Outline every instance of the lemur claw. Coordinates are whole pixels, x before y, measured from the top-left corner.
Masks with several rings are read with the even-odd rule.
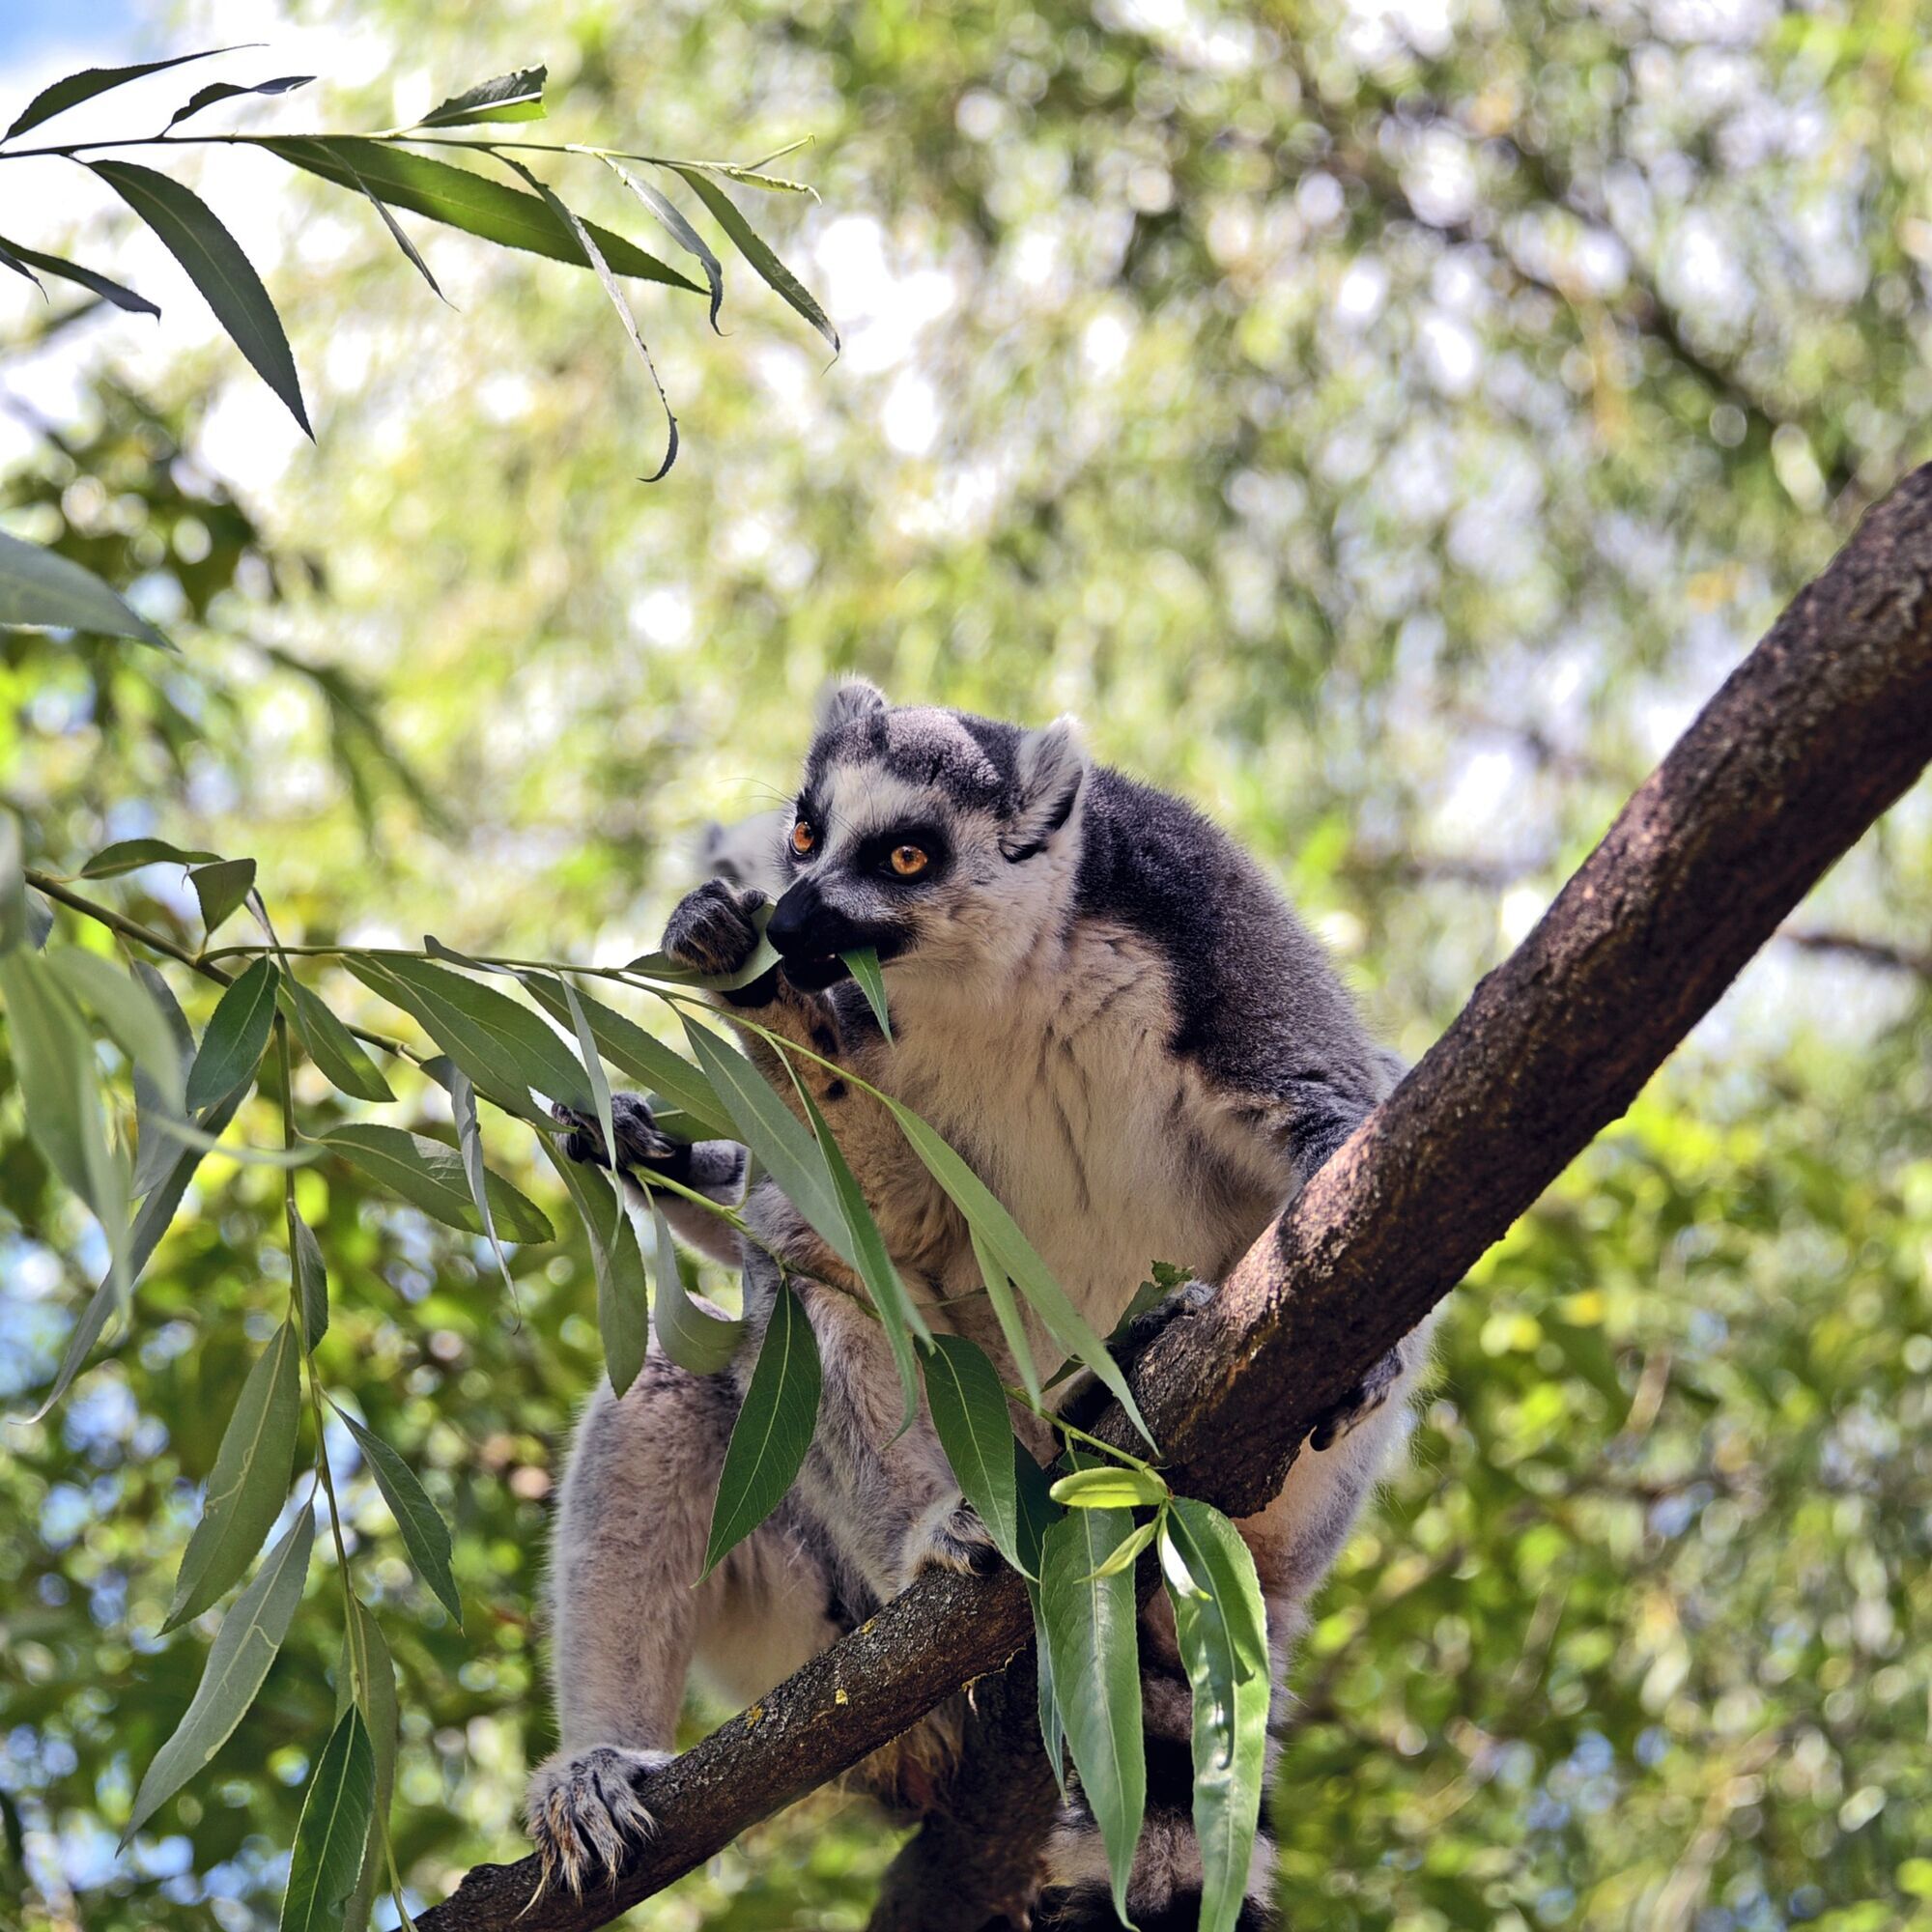
[[[653,1836],[657,1824],[639,1792],[651,1774],[671,1760],[671,1752],[599,1746],[570,1758],[556,1757],[547,1761],[532,1776],[526,1799],[527,1823],[541,1866],[539,1894],[558,1883],[574,1896],[581,1896],[588,1879],[614,1885],[628,1849]]]
[[[935,1520],[930,1517],[916,1524],[906,1540],[908,1583],[923,1571],[935,1568],[969,1576],[989,1576],[999,1566],[1000,1554],[978,1513],[963,1499]]]
[[[765,903],[768,896],[756,887],[735,887],[723,879],[711,879],[690,892],[673,910],[663,936],[662,950],[675,964],[705,975],[730,974],[746,964],[757,947],[759,934],[750,916]]]
[[[612,1124],[617,1138],[618,1165],[625,1167],[661,1165],[674,1160],[685,1149],[659,1130],[645,1099],[626,1092],[611,1094]],[[573,1129],[564,1142],[564,1153],[574,1161],[605,1167],[610,1166],[599,1118],[561,1102],[552,1102],[552,1118]]]
[[[1400,1348],[1391,1349],[1347,1395],[1317,1422],[1309,1436],[1310,1447],[1319,1453],[1342,1440],[1384,1406],[1406,1367]]]

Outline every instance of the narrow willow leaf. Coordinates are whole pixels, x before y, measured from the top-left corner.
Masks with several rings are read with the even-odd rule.
[[[723,333],[718,325],[724,295],[723,269],[718,257],[681,212],[663,192],[635,175],[608,155],[607,164],[686,251],[700,263],[709,288],[710,301],[709,322],[715,333]]]
[[[543,91],[547,78],[547,67],[540,65],[488,80],[448,99],[414,126],[421,128],[438,128],[483,123],[526,122],[544,118]]]
[[[444,1059],[445,1084],[451,1096],[453,1117],[457,1130],[459,1151],[471,1200],[508,1293],[514,1302],[515,1291],[503,1246],[497,1235],[488,1190],[488,1171],[485,1161],[474,1087],[466,1074],[454,1063]]]
[[[307,1054],[322,1073],[342,1092],[367,1102],[390,1102],[395,1096],[379,1068],[346,1026],[317,994],[290,975],[285,976],[281,993]]]
[[[205,1492],[202,1514],[185,1552],[163,1632],[170,1632],[210,1606],[244,1575],[287,1500],[300,1416],[299,1365],[300,1346],[292,1324],[285,1321],[249,1371],[227,1426]]]
[[[912,1424],[918,1413],[920,1381],[913,1337],[929,1342],[933,1334],[923,1315],[910,1297],[893,1263],[861,1188],[815,1101],[801,1081],[797,1088],[833,1183],[863,1281],[878,1314],[899,1376],[904,1404],[901,1431]]]
[[[723,1372],[736,1356],[748,1332],[748,1323],[705,1311],[691,1295],[683,1280],[672,1232],[661,1208],[653,1200],[652,1212],[655,1240],[656,1292],[652,1322],[664,1352],[670,1360],[694,1374],[710,1375]]]
[[[254,1165],[286,1170],[308,1165],[320,1158],[320,1151],[312,1144],[305,1143],[284,1148],[259,1148],[223,1142],[219,1135],[209,1133],[191,1123],[163,1114],[155,1116],[152,1126],[158,1137],[206,1153],[214,1153],[243,1165]]]
[[[185,1103],[185,1073],[194,1056],[195,1042],[185,1014],[158,970],[146,961],[135,960],[131,969],[166,1026],[175,1055],[173,1078],[165,1084],[152,1081],[138,1062],[134,1065],[132,1082],[136,1104],[137,1147],[130,1191],[136,1199],[147,1194],[167,1175],[181,1155],[181,1145],[161,1133],[156,1123],[156,1115],[177,1115]]]
[[[350,172],[355,184],[383,221],[393,241],[438,298],[452,307],[428,265],[394,213],[352,168]]]
[[[305,1350],[311,1353],[328,1328],[329,1320],[328,1290],[326,1264],[316,1236],[300,1214],[291,1186],[285,1206],[290,1240],[290,1256]]]
[[[39,92],[15,119],[0,140],[14,137],[96,96],[138,78],[185,64],[237,49],[223,46],[129,66],[85,70],[62,78]]]
[[[640,479],[651,483],[662,479],[675,463],[679,441],[677,421],[629,302],[586,224],[532,171],[505,153],[497,156],[530,186],[570,229],[601,284],[654,388],[668,422],[668,445],[661,464],[650,476]]]
[[[127,287],[86,267],[40,252],[0,237],[0,253],[14,259],[23,267],[77,284],[124,310],[157,317],[161,314],[158,306]]]
[[[252,858],[222,861],[196,868],[189,873],[202,912],[205,931],[209,937],[245,901],[255,883],[257,867]]]
[[[345,1908],[360,1870],[374,1808],[376,1777],[373,1747],[358,1708],[353,1702],[341,1717],[318,1760],[298,1824],[278,1932],[342,1932]]]
[[[301,396],[298,377],[282,325],[258,275],[226,228],[194,191],[165,175],[131,162],[103,160],[87,164],[150,226],[182,265],[243,355],[289,409],[306,435],[313,436]]]
[[[1166,1500],[1170,1492],[1164,1481],[1154,1474],[1115,1464],[1081,1469],[1060,1479],[1052,1485],[1052,1498],[1065,1507],[1079,1509],[1128,1508],[1156,1505]]]
[[[976,1252],[982,1252],[1012,1279],[1061,1347],[1086,1364],[1117,1399],[1150,1445],[1154,1441],[1120,1369],[1094,1332],[1073,1305],[1006,1208],[954,1151],[913,1111],[889,1095],[884,1100],[918,1155],[964,1215],[975,1237]]]
[[[345,1638],[346,1669],[340,1690],[361,1710],[373,1749],[376,1793],[363,1850],[360,1873],[344,1911],[344,1932],[365,1932],[384,1861],[384,1834],[392,1799],[399,1744],[400,1717],[393,1662],[375,1616],[357,1600],[352,1598]]]
[[[461,1629],[463,1619],[460,1599],[451,1568],[451,1537],[449,1529],[413,1471],[396,1450],[338,1407],[336,1411],[352,1432],[397,1523],[413,1567]]]
[[[343,962],[369,989],[412,1014],[484,1093],[508,1082],[583,1109],[592,1099],[586,1077],[567,1046],[537,1014],[503,993],[434,962],[404,955],[374,956],[350,953]]]
[[[313,1510],[303,1507],[223,1619],[194,1696],[179,1727],[156,1755],[141,1781],[120,1844],[123,1849],[152,1814],[208,1764],[251,1706],[282,1642],[301,1596],[314,1537]]]
[[[445,1144],[377,1122],[347,1122],[319,1137],[320,1144],[343,1155],[365,1174],[445,1225],[477,1235],[483,1232],[469,1199],[460,1154]],[[535,1205],[493,1171],[486,1177],[495,1222],[507,1236],[523,1243],[554,1240],[552,1224]]]
[[[1013,1434],[1005,1394],[991,1361],[978,1346],[965,1338],[935,1333],[923,1356],[927,1403],[934,1427],[960,1488],[1006,1560],[1023,1574],[1030,1574],[1021,1554]]]
[[[727,1447],[708,1537],[703,1572],[708,1573],[726,1553],[769,1517],[790,1488],[804,1463],[816,1424],[823,1378],[816,1342],[803,1307],[789,1285],[781,1281],[756,1363]]]
[[[173,863],[187,867],[217,860],[219,855],[207,851],[180,848],[160,839],[144,838],[115,842],[99,850],[86,862],[79,875],[82,879],[99,879],[117,876],[152,864]]]
[[[687,182],[753,270],[830,343],[835,355],[841,350],[838,334],[819,303],[754,230],[724,190],[704,172],[691,165],[672,164],[674,171]]]
[[[0,627],[39,627],[82,631],[129,638],[172,653],[177,647],[90,571],[42,546],[0,532]]]
[[[1153,1540],[1160,1527],[1160,1521],[1156,1519],[1144,1523],[1121,1544],[1095,1574],[1095,1577],[1107,1577],[1128,1571]]]
[[[196,91],[185,104],[170,117],[167,128],[171,128],[186,119],[223,100],[249,96],[281,96],[312,83],[316,75],[288,75],[250,85],[223,82],[212,83]]]
[[[593,1035],[577,989],[566,978],[562,985],[579,1054],[592,1097],[593,1110],[614,1176],[617,1154],[617,1140],[610,1090]]]
[[[1255,1844],[1264,1778],[1271,1684],[1264,1633],[1265,1614],[1252,1556],[1232,1522],[1206,1504],[1182,1498],[1168,1511],[1163,1535],[1163,1570],[1168,1572],[1178,1644],[1193,1691],[1194,1816],[1205,1874],[1200,1924],[1204,1932],[1232,1932],[1239,1918]],[[1176,1588],[1164,1552],[1171,1541],[1193,1588]]]
[[[969,1224],[969,1236],[994,1314],[1033,1406],[1037,1409],[1042,1406],[1043,1393],[1032,1350],[1032,1343],[1015,1299],[1010,1278],[989,1250],[980,1233]]]
[[[141,980],[123,972],[106,958],[77,947],[64,946],[47,951],[45,961],[71,996],[92,1009],[103,1028],[172,1110],[179,1111],[185,1103],[184,1072],[177,1038],[168,1021]]]
[[[736,1129],[709,1084],[698,1069],[634,1021],[579,988],[578,1001],[588,1021],[600,1054],[613,1065],[665,1097],[689,1119],[694,1137],[734,1138]],[[559,980],[541,972],[528,972],[522,975],[523,983],[541,1008],[560,1024],[571,1025],[571,1014]]]
[[[564,1182],[586,1232],[597,1287],[598,1326],[612,1392],[622,1396],[641,1370],[649,1340],[648,1295],[640,1249],[629,1215],[614,1202],[605,1179],[594,1170],[567,1159],[549,1135],[540,1135],[540,1143]]]
[[[220,1099],[253,1075],[267,1043],[274,1016],[278,970],[267,956],[255,960],[223,993],[210,1020],[186,1082],[187,1106],[197,1110]]]
[[[1125,1889],[1145,1812],[1146,1781],[1134,1581],[1130,1574],[1099,1575],[1116,1548],[1134,1532],[1131,1516],[1125,1511],[1075,1510],[1051,1526],[1045,1534],[1040,1572],[1041,1608],[1058,1707],[1081,1783],[1105,1845],[1117,1913],[1126,1924]]]
[[[782,1194],[842,1260],[859,1272],[860,1264],[835,1182],[818,1144],[749,1061],[686,1014],[681,1016],[695,1058],[737,1128],[738,1135],[777,1182]]]
[[[888,1042],[892,1044],[892,1031],[886,990],[881,967],[876,952],[869,947],[839,954],[863,992]]]
[[[23,866],[24,862],[20,822],[12,812],[0,811],[0,952],[11,952],[27,944],[31,936]]]
[[[47,293],[39,275],[22,260],[4,243],[0,242],[0,264],[32,283],[43,298],[46,298]]]
[[[590,265],[574,233],[542,199],[472,172],[387,144],[357,136],[273,137],[259,144],[291,164],[346,187],[365,189],[384,203],[450,225],[493,242],[587,269]],[[586,225],[607,264],[617,273],[701,293],[699,284],[595,222]]]
[[[1051,1500],[1048,1475],[1017,1436],[1012,1440],[1020,1566],[1032,1606],[1036,1634],[1038,1719],[1042,1743],[1063,1800],[1066,1793],[1065,1727],[1061,1719],[1045,1629],[1038,1578],[1045,1533],[1063,1513]]]

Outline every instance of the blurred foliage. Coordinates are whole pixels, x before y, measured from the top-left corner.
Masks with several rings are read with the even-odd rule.
[[[1855,0],[1786,14],[1753,2],[1236,10],[1179,5],[510,5],[317,0],[294,20],[378,45],[329,122],[421,112],[423,77],[548,59],[570,116],[676,153],[759,154],[808,132],[822,207],[782,211],[783,240],[847,340],[834,367],[774,298],[736,292],[716,343],[688,298],[640,302],[647,331],[678,338],[672,396],[690,440],[667,484],[632,483],[650,426],[591,278],[421,238],[456,315],[430,300],[383,233],[277,180],[282,259],[268,274],[309,384],[320,446],[284,457],[225,346],[154,375],[134,321],[11,309],[4,524],[97,568],[186,646],[180,664],[79,639],[0,638],[0,787],[56,870],[110,838],[149,835],[255,856],[282,935],[614,957],[651,943],[696,826],[781,796],[819,681],[853,667],[910,696],[1032,718],[1078,708],[1101,753],[1201,800],[1282,872],[1392,1040],[1416,1054],[1533,916],[1696,703],[1889,481],[1932,450],[1932,58],[1909,6]],[[1639,1105],[1496,1251],[1453,1304],[1413,1456],[1318,1603],[1277,1805],[1287,1919],[1321,1927],[1882,1928],[1932,1924],[1932,1009],[1922,980],[1833,952],[1773,947]],[[136,1333],[0,1457],[0,1919],[96,1928],[268,1924],[308,1767],[328,1732],[341,1629],[326,1559],[259,1704],[200,1783],[115,1861],[134,1780],[187,1701],[207,1632],[155,1636],[236,1383],[286,1299],[278,1175],[213,1163],[141,1289]],[[514,1853],[522,1769],[550,1743],[535,1608],[547,1502],[574,1409],[599,1371],[589,1263],[579,1244],[515,1251],[512,1311],[491,1258],[327,1165],[297,1179],[333,1265],[325,1379],[410,1458],[456,1524],[464,1634],[416,1584],[351,1440],[330,1441],[363,1578],[405,1679],[398,1858],[421,1900],[476,1859]],[[857,1926],[893,1845],[858,1802],[821,1792],[634,1916],[648,1926]],[[43,1387],[101,1260],[28,1142],[0,1060],[0,1394]],[[1921,949],[1932,910],[1932,804],[1923,785],[1824,885],[1806,922]],[[101,893],[193,949],[195,905],[157,870]],[[557,1190],[508,1132],[491,1157],[547,1204]],[[632,220],[615,184],[593,184],[585,212]],[[428,1123],[448,1119],[438,1090],[398,1084]],[[272,1100],[240,1123],[271,1142]]]

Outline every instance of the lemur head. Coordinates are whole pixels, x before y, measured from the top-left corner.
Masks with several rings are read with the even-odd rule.
[[[895,967],[895,979],[965,991],[973,980],[1011,969],[1070,900],[1077,866],[1088,760],[1071,719],[1033,730],[939,708],[893,707],[871,684],[852,680],[833,687],[823,699],[794,812],[781,845],[789,879],[767,928],[790,980],[807,988],[822,987],[845,975],[839,952],[868,946]]]

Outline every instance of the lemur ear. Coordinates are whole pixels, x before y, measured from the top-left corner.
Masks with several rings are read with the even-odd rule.
[[[854,677],[837,681],[827,686],[818,701],[816,728],[819,733],[834,731],[846,724],[872,717],[889,709],[888,699],[878,688],[864,678]]]
[[[1046,726],[1025,732],[1020,740],[1015,760],[1014,802],[1000,838],[1002,854],[1015,864],[1038,854],[1071,816],[1090,762],[1076,720],[1065,715]]]

